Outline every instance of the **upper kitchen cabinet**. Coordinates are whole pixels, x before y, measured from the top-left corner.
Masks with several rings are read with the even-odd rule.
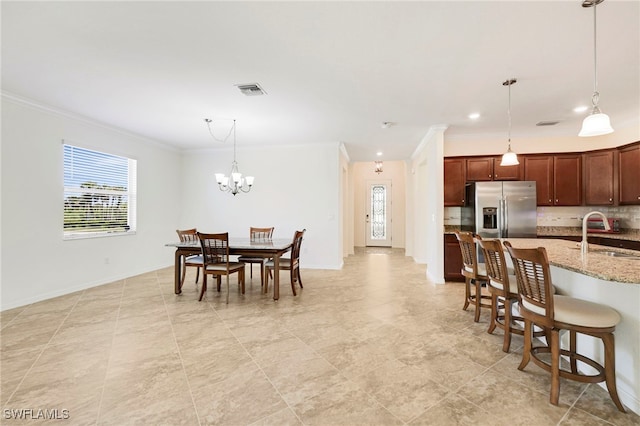
[[[520,165],[510,166],[501,166],[500,164],[502,157],[500,156],[495,156],[493,157],[468,157],[466,160],[466,178],[468,182],[475,181],[491,181],[514,180],[520,180]]]
[[[465,206],[466,162],[464,158],[444,158],[444,207],[457,206]]]
[[[499,181],[510,180],[521,180],[521,164],[510,166],[501,166],[502,156],[497,156],[499,157],[494,157],[494,167],[493,180]]]
[[[619,161],[618,173],[619,181],[619,204],[624,205],[640,205],[640,143],[636,143],[618,149]]]
[[[585,179],[584,188],[585,204],[597,206],[615,205],[615,178],[614,169],[615,171],[616,150],[608,149],[610,150],[597,151],[589,152],[584,154]]]
[[[537,203],[538,206],[550,206],[554,205],[553,200],[553,156],[547,155],[540,156],[532,155],[528,155],[524,157],[524,180],[529,181],[536,181]]]
[[[581,154],[558,154],[556,155],[530,155],[524,156],[524,180],[536,181],[538,206],[571,206],[582,205],[582,159]]]
[[[554,205],[559,206],[576,206],[582,204],[582,155],[578,154],[568,154],[564,155],[554,155]]]
[[[494,158],[492,157],[476,157],[472,158],[466,158],[466,178],[468,182],[475,181],[489,181],[493,180]]]

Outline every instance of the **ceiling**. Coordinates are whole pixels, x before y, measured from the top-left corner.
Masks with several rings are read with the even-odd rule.
[[[232,119],[237,119],[237,147],[343,142],[352,161],[372,161],[381,150],[383,160],[408,159],[432,125],[447,125],[446,143],[472,138],[507,139],[508,89],[500,83],[511,77],[519,80],[511,89],[512,139],[576,135],[587,112],[575,113],[573,107],[590,104],[593,87],[593,9],[582,8],[580,1],[543,1],[283,2],[2,2],[2,90],[5,95],[14,95],[68,111],[186,150],[216,148],[222,145],[211,138],[203,119],[212,117],[214,137],[221,139],[228,133]],[[640,2],[609,0],[597,7],[598,77],[601,109],[611,117],[613,128],[640,126]],[[268,95],[245,97],[235,84],[259,83]],[[536,127],[537,121],[560,121],[556,126]],[[476,121],[467,118],[472,111],[482,114]],[[394,123],[383,130],[381,122]]]

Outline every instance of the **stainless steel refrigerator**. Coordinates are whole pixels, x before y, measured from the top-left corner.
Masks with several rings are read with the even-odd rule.
[[[503,182],[481,182],[471,183],[466,186],[466,194],[467,206],[462,208],[461,217],[462,230],[472,231],[484,238],[537,238],[536,187],[536,181],[505,181]]]

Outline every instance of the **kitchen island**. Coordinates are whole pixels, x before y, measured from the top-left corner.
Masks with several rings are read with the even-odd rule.
[[[529,239],[509,238],[510,243],[517,248],[526,248],[545,247],[549,259],[552,279],[558,293],[606,305],[615,309],[621,315],[622,319],[615,332],[616,346],[616,374],[619,397],[625,406],[636,413],[640,414],[640,255],[637,251],[618,249],[590,244],[590,251],[583,260],[577,242],[555,239]],[[603,362],[602,346],[599,341],[589,336],[578,335],[578,350],[599,362]],[[607,254],[613,252],[625,253],[636,257],[617,257]]]

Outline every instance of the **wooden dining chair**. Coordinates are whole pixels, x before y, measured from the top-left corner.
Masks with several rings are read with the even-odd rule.
[[[193,267],[197,268],[196,273],[196,277],[195,281],[196,289],[199,278],[200,270],[203,266],[203,260],[202,255],[190,255],[188,256],[183,256],[181,269],[182,271],[180,283],[180,288],[181,290],[184,283],[186,272],[186,267]],[[176,230],[177,233],[181,242],[198,242],[197,229],[193,227],[193,229],[180,230]]]
[[[455,234],[460,245],[462,255],[463,265],[461,273],[465,278],[465,298],[463,310],[466,310],[470,304],[473,304],[475,311],[474,321],[478,323],[482,307],[486,307],[491,308],[491,304],[487,301],[491,301],[491,296],[482,293],[482,286],[487,284],[489,280],[484,263],[479,263],[477,253],[476,242],[471,232],[466,232],[456,231]],[[472,287],[474,291],[471,291]]]
[[[250,241],[268,241],[272,240],[273,230],[274,232],[274,227],[266,228],[250,227]],[[261,286],[263,286],[264,282],[265,267],[264,266],[265,262],[269,259],[263,257],[259,257],[239,256],[238,261],[250,265],[250,276],[252,279],[252,268],[253,264],[260,264],[261,282]]]
[[[625,412],[617,393],[615,370],[615,354],[614,331],[621,318],[617,311],[604,305],[567,296],[554,294],[548,258],[545,248],[523,249],[513,248],[509,241],[503,242],[513,261],[518,288],[520,313],[525,321],[523,357],[518,369],[523,370],[527,365],[531,361],[551,374],[550,403],[558,406],[560,387],[560,377],[585,383],[598,383],[604,381],[611,397],[618,410]],[[577,351],[577,337],[579,333],[599,339],[604,343],[604,360],[603,365]],[[546,345],[533,345],[533,325],[546,329]],[[569,337],[568,349],[561,348],[559,335],[561,330],[567,330]],[[578,362],[585,364],[598,373],[582,372],[578,371]],[[561,357],[569,360],[569,368],[561,368]],[[588,341],[590,347],[594,345]]]
[[[226,300],[227,305],[229,301],[229,275],[233,273],[238,273],[238,280],[243,295],[245,292],[245,287],[244,272],[245,264],[240,262],[230,262],[229,256],[228,233],[207,234],[198,232],[197,234],[200,241],[204,263],[203,270],[203,282],[199,300],[201,301],[207,289],[207,275],[212,275],[216,277],[217,285],[217,290],[220,291],[221,277],[226,276],[227,295]]]
[[[299,262],[300,254],[300,250],[304,234],[306,230],[305,228],[301,231],[295,231],[293,241],[290,258],[279,258],[279,270],[290,270],[290,278],[292,291],[294,296],[297,295],[295,287],[296,281],[303,289],[302,279],[301,281]],[[266,272],[265,270],[265,285],[268,286],[268,282],[271,271],[275,269],[275,263],[272,259],[265,263]],[[279,271],[274,271],[274,273],[279,273]]]

